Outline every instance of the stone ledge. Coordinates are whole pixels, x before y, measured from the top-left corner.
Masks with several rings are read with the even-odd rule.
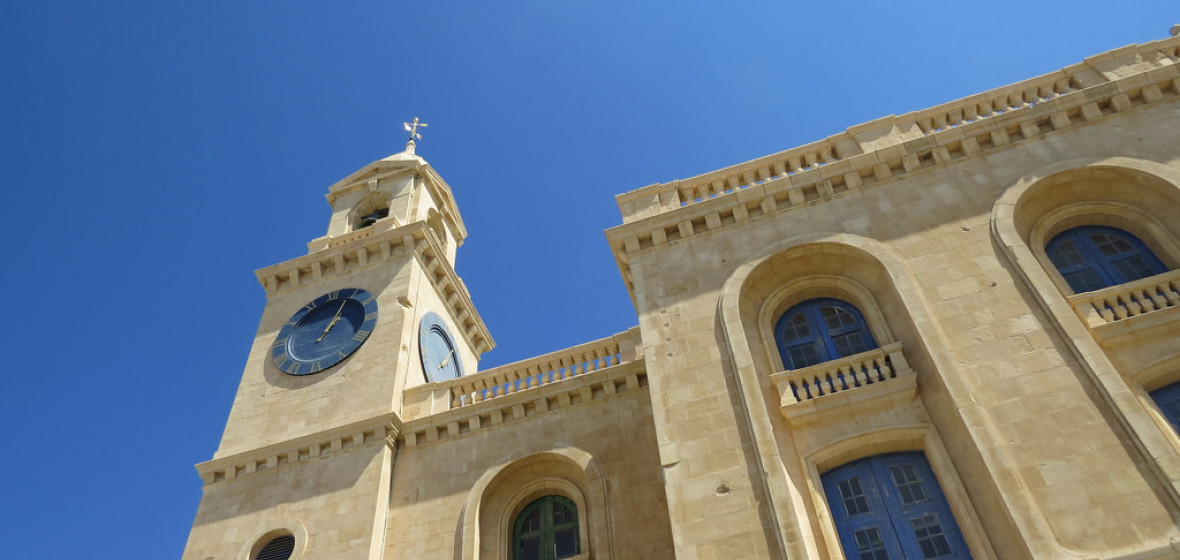
[[[624,223],[606,232],[627,287],[632,290],[629,255],[748,220],[830,200],[858,189],[896,181],[904,176],[995,151],[1035,137],[1104,119],[1108,116],[1158,103],[1180,101],[1180,37],[1134,46],[1135,53],[1153,62],[1130,65],[1135,73],[1122,77],[1097,71],[1085,64],[902,117],[888,117],[847,129],[862,148],[839,147],[843,135],[690,179],[646,187],[616,197],[624,216]],[[752,197],[741,194],[753,190]]]
[[[540,414],[558,411],[571,406],[579,406],[611,397],[617,394],[647,387],[647,377],[643,361],[635,361],[599,370],[566,380],[456,408],[405,423],[402,437],[405,447],[411,448],[434,443],[500,425],[530,419]]]
[[[879,348],[795,370],[788,370],[771,375],[770,379],[779,391],[781,413],[791,424],[796,426],[825,421],[839,421],[841,417],[853,417],[857,414],[911,400],[917,395],[916,377],[902,351],[902,342],[894,342]]]
[[[217,484],[329,455],[379,444],[393,447],[401,429],[401,422],[394,413],[356,422],[326,431],[297,438],[229,456],[221,456],[195,466],[206,486]]]
[[[432,278],[433,283],[471,347],[478,353],[489,351],[496,345],[474,306],[467,288],[446,259],[446,254],[425,222],[416,222],[399,227],[391,220],[383,231],[380,227],[369,234],[349,239],[345,242],[326,246],[323,250],[256,271],[256,275],[268,295],[310,285],[360,269],[373,267],[413,255]]]

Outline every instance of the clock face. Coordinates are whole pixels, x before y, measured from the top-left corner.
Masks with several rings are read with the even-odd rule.
[[[304,375],[316,373],[339,363],[362,345],[374,328],[378,315],[376,299],[363,289],[348,288],[324,294],[298,310],[284,326],[272,346],[272,358],[276,366],[285,373],[293,375]]]
[[[423,368],[428,382],[437,382],[456,378],[462,375],[462,364],[452,337],[446,325],[437,314],[430,312],[425,315],[421,322],[419,333],[419,349]]]

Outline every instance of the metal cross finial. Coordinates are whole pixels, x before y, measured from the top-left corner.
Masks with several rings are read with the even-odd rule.
[[[429,124],[420,122],[418,117],[415,117],[413,123],[409,123],[407,122],[403,123],[405,130],[409,132],[409,140],[412,141],[422,138],[421,134],[417,132],[418,127],[427,127]]]

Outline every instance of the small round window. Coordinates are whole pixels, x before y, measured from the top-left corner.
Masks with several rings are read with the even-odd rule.
[[[288,560],[291,556],[293,552],[295,544],[295,538],[291,535],[284,535],[272,539],[264,545],[253,560]]]

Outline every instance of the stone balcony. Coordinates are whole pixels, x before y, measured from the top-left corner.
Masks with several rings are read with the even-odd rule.
[[[646,386],[646,373],[641,349],[639,329],[635,327],[622,333],[555,352],[490,369],[476,374],[442,382],[425,384],[406,390],[402,414],[406,427],[404,431],[407,445],[415,446],[465,434],[477,430],[609,397],[618,393]]]
[[[784,371],[771,375],[771,382],[777,387],[780,397],[780,408],[784,417],[793,424],[801,425],[882,407],[909,400],[916,396],[916,377],[903,354],[901,342],[895,342],[879,348],[800,369]]]
[[[1080,293],[1067,298],[1069,302],[1079,316],[1092,328],[1174,307],[1180,305],[1180,269],[1091,292]]]
[[[1180,320],[1180,268],[1138,280],[1094,291],[1071,295],[1067,300],[1076,313],[1089,328],[1094,337],[1107,348],[1120,346],[1135,340],[1145,341],[1168,336],[1166,330],[1156,329],[1163,325],[1173,325]]]

